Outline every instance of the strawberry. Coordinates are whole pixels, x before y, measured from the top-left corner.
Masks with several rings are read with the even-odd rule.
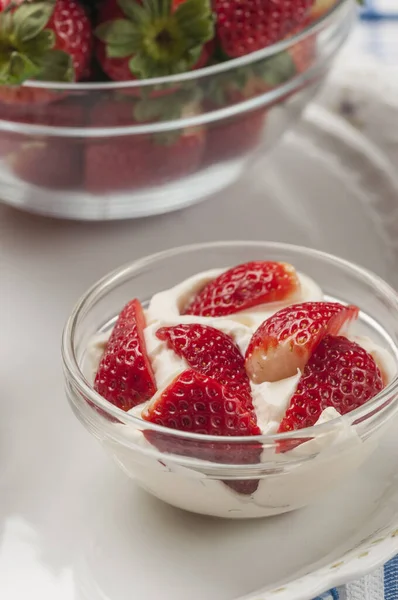
[[[278,2],[274,0],[231,0],[227,2],[223,0],[213,0],[213,5],[216,16],[216,30],[219,43],[224,53],[231,58],[242,56],[266,47],[280,40],[286,36],[297,26],[304,22],[315,0],[282,0]]]
[[[259,145],[263,134],[267,113],[267,109],[263,108],[240,114],[233,117],[218,121],[208,126],[205,163],[210,165],[220,161],[233,159],[247,154]],[[254,76],[244,75],[244,82],[230,78],[226,82],[218,81],[218,89],[214,90],[213,97],[207,103],[207,109],[217,109],[227,105],[237,104],[267,91],[267,87],[264,81]]]
[[[82,182],[83,160],[82,155],[83,145],[80,141],[73,138],[67,139],[60,137],[23,135],[10,132],[0,135],[0,154],[5,155],[5,162],[19,178],[32,184],[52,189],[75,189],[81,187]],[[33,108],[27,105],[21,104],[9,106],[6,115],[7,120],[38,125],[42,124],[58,127],[66,127],[83,126],[85,122],[85,110],[80,100],[70,97],[59,102],[46,105],[38,104]]]
[[[82,181],[82,162],[81,149],[77,144],[63,140],[45,140],[34,139],[20,144],[17,150],[8,154],[6,162],[13,172],[22,180],[34,185],[50,189],[68,190],[79,188]]]
[[[296,272],[292,266],[286,263],[267,261],[254,261],[240,265],[228,270],[206,285],[193,299],[186,309],[184,314],[215,317],[229,315],[265,303],[285,301],[293,297],[300,290],[300,284]]]
[[[86,191],[93,194],[104,194],[118,192],[128,192],[149,185],[151,178],[151,172],[148,165],[148,157],[150,153],[150,143],[140,136],[136,138],[128,137],[120,139],[88,139],[86,143],[84,171],[84,186]]]
[[[277,381],[296,374],[297,369],[303,370],[312,353],[324,336],[328,334],[337,335],[353,320],[357,318],[359,310],[357,307],[328,302],[307,302],[283,308],[265,321],[253,335],[246,352],[245,362],[247,372],[254,383],[261,383],[265,381]]]
[[[159,339],[167,342],[168,346],[179,356],[186,360],[190,368],[206,376],[214,378],[220,383],[243,398],[248,409],[253,409],[252,402],[250,383],[245,370],[244,360],[238,348],[230,336],[212,327],[198,324],[189,324],[160,328],[156,334]]]
[[[12,103],[0,104],[0,119],[21,123],[40,125],[45,125],[53,127],[84,127],[86,124],[86,111],[82,97],[60,94],[53,96],[52,102],[35,102],[36,96],[33,97],[29,103],[19,102]],[[16,91],[18,90],[31,89],[22,86],[11,88]],[[32,107],[32,103],[36,104]]]
[[[267,112],[266,109],[260,109],[247,113],[212,124],[208,128],[207,135],[205,165],[211,165],[217,162],[225,161],[242,157],[254,151],[259,145],[263,135]]]
[[[248,411],[245,405],[245,399],[216,380],[191,370],[186,370],[175,379],[163,392],[153,399],[152,403],[145,409],[142,416],[144,420],[164,427],[192,433],[219,436],[252,436],[261,434],[253,411]],[[216,444],[212,442],[179,438],[153,431],[145,431],[146,438],[162,452],[182,455],[219,463],[238,464],[254,464],[260,462],[262,449],[259,443],[232,444],[225,442]],[[243,494],[251,494],[258,488],[258,480],[227,480],[226,485]]]
[[[199,434],[222,436],[241,436],[260,435],[260,431],[256,423],[254,415],[246,409],[246,403],[237,393],[215,379],[208,377],[189,368],[181,374],[146,408],[142,416],[145,420],[164,427]]]
[[[335,337],[328,334],[320,343],[312,355],[304,370],[286,413],[280,424],[279,433],[310,427],[316,423],[324,409],[328,407],[333,407],[342,415],[348,413],[369,401],[384,388],[380,371],[372,356],[360,346],[344,337]]]
[[[336,0],[315,0],[310,12],[309,17],[311,22],[317,20],[327,13],[336,4]]]
[[[46,27],[54,32],[56,41],[55,48],[62,51],[71,57],[74,70],[74,80],[79,81],[85,77],[89,72],[89,66],[92,54],[93,40],[91,24],[86,13],[77,0],[56,0],[54,10],[50,19]]]
[[[298,42],[289,48],[289,52],[293,60],[298,74],[305,73],[309,68],[315,64],[317,52],[317,35],[312,35]]]
[[[81,80],[88,70],[92,52],[92,32],[90,22],[82,6],[75,0],[39,0],[30,2],[26,1],[15,7],[12,1],[0,13],[0,45],[5,52],[0,73],[0,85],[6,86],[4,91],[0,87],[0,97],[10,95],[7,86],[20,84],[27,79],[37,79],[49,81],[60,81]]]
[[[205,46],[214,36],[214,30],[212,12],[209,0],[105,0],[100,9],[96,34],[98,41],[96,48],[97,57],[104,72],[112,79],[119,81],[165,76],[180,73],[203,66],[209,58],[209,47]]]
[[[14,7],[21,5],[24,1],[25,0],[0,0],[0,12],[1,12],[8,8],[12,5]]]
[[[26,110],[30,108],[30,112],[32,112],[32,105],[35,105],[34,109],[44,107],[49,104],[61,100],[67,94],[56,91],[36,87],[20,86],[7,86],[5,85],[0,87],[0,113],[2,116],[5,111],[11,112],[15,110],[18,111],[21,107]],[[10,116],[6,116],[5,118],[10,118]]]
[[[205,144],[205,132],[202,127],[185,129],[171,134],[119,136],[87,140],[85,154],[85,186],[88,192],[103,193],[118,191],[131,191],[142,187],[165,183],[193,172],[200,166]],[[177,118],[190,111],[194,112],[198,110],[196,103],[192,101],[181,91],[163,98],[152,98],[142,101],[124,96],[102,101],[95,106],[91,113],[91,123],[95,126],[125,126],[160,120],[164,118]]]
[[[142,307],[138,300],[134,299],[127,304],[121,312],[110,337],[96,375],[94,386],[95,390],[110,402],[126,412],[135,406],[150,399],[156,393],[156,385],[154,376],[147,352],[144,337],[145,319]]]
[[[295,73],[294,63],[290,55],[285,51],[271,58],[249,67],[244,67],[227,73],[223,73],[213,78],[207,91],[206,109],[213,110],[240,103],[264,94],[290,79]],[[264,132],[269,106],[250,111],[245,111],[238,115],[214,123],[208,126],[205,163],[210,165],[220,161],[242,157],[255,149],[260,145]]]

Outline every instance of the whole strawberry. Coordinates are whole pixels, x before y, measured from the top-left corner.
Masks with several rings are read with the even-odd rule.
[[[213,0],[213,5],[216,16],[216,27],[218,40],[222,50],[228,57],[233,58],[245,55],[271,45],[285,37],[297,26],[304,22],[315,0],[281,0],[277,2],[273,0],[231,0],[227,2],[223,0]]]
[[[284,83],[295,75],[296,69],[293,59],[288,52],[281,52],[271,58],[246,67],[231,70],[211,78],[207,87],[205,97],[205,105],[208,110],[213,110],[247,101],[255,97],[260,96]],[[266,125],[269,104],[260,108],[250,111],[245,111],[232,117],[215,122],[208,127],[205,161],[206,165],[222,161],[242,157],[255,150],[261,143]]]
[[[17,3],[1,0],[3,4],[0,14],[0,46],[2,50],[0,76],[0,86],[18,85],[29,79],[49,81],[79,81],[86,75],[92,55],[92,32],[90,22],[83,7],[75,0],[47,0]]]
[[[119,136],[87,140],[85,151],[85,189],[93,194],[121,191],[133,191],[139,188],[167,183],[191,173],[199,168],[205,145],[205,131],[203,127],[190,127],[173,132],[165,132],[164,134]],[[90,125],[97,127],[122,127],[171,119],[177,119],[196,114],[201,107],[180,91],[166,96],[139,101],[135,98],[125,95],[101,100],[90,112]]]
[[[165,76],[182,73],[205,65],[209,57],[209,49],[206,45],[214,36],[213,16],[209,0],[105,0],[100,9],[96,34],[99,40],[96,47],[96,54],[103,70],[111,79],[120,81]]]

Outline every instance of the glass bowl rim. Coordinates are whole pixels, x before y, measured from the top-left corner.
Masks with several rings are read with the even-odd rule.
[[[279,242],[248,240],[227,240],[179,246],[145,256],[121,266],[107,274],[91,286],[79,299],[66,322],[62,335],[61,350],[65,376],[81,394],[91,402],[102,412],[116,419],[119,423],[140,428],[145,424],[145,429],[173,437],[199,442],[209,442],[217,444],[259,443],[270,446],[286,440],[305,438],[314,439],[319,434],[325,434],[333,430],[343,422],[360,422],[375,413],[375,408],[382,407],[394,393],[398,392],[398,369],[392,381],[378,394],[365,404],[344,415],[339,416],[327,422],[298,430],[276,434],[264,434],[253,436],[214,436],[180,431],[153,424],[123,411],[109,402],[96,392],[84,376],[76,357],[73,341],[77,322],[82,312],[99,296],[105,296],[104,292],[119,282],[127,279],[141,269],[159,261],[189,252],[199,251],[206,249],[250,247],[295,252],[332,262],[336,265],[350,270],[364,278],[379,290],[394,304],[398,313],[398,293],[382,279],[371,271],[352,262],[329,253],[307,247]],[[398,402],[398,396],[393,403]]]
[[[97,90],[105,91],[148,87],[164,84],[183,82],[200,79],[251,64],[253,62],[273,56],[292,46],[313,34],[323,27],[324,23],[331,19],[334,14],[346,3],[352,2],[352,0],[336,0],[335,4],[317,19],[312,22],[296,34],[255,52],[217,64],[175,75],[139,80],[117,82],[81,83],[83,82],[71,83],[42,82],[30,80],[23,84],[25,87],[52,90],[84,91]]]

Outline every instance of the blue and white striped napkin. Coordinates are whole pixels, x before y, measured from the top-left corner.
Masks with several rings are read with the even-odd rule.
[[[395,557],[385,565],[362,579],[348,584],[345,586],[333,589],[314,600],[398,600],[398,557]]]
[[[364,9],[362,11],[362,18],[366,20],[393,20],[398,19],[398,8],[396,0],[366,0]]]
[[[398,65],[398,0],[365,0],[366,7],[361,12],[362,26],[357,28],[355,33],[358,50],[366,53],[370,53],[377,59],[389,65]]]

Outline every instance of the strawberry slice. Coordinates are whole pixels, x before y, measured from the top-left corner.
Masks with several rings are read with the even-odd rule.
[[[145,319],[141,303],[136,298],[127,304],[120,314],[109,340],[97,372],[94,385],[95,390],[110,402],[126,412],[135,406],[150,399],[156,393],[156,383],[150,362],[147,354],[143,331],[145,327]]]
[[[239,395],[214,379],[196,372],[192,369],[188,369],[178,376],[148,407],[144,412],[143,418],[148,421],[164,427],[200,434],[222,436],[240,436],[257,435],[261,433],[251,412],[246,409],[245,403]]]
[[[214,317],[223,316],[247,309],[260,304],[287,300],[300,290],[300,284],[295,269],[290,264],[268,261],[253,261],[235,267],[225,272],[205,286],[193,300],[186,310],[185,314],[200,316],[210,316]]]
[[[279,433],[310,427],[316,423],[324,409],[328,407],[333,407],[342,415],[352,411],[367,402],[382,390],[384,386],[380,371],[373,357],[359,345],[342,336],[336,337],[327,335],[318,346],[307,364],[285,415],[280,424]]]
[[[156,334],[159,339],[167,342],[168,346],[179,356],[185,359],[192,369],[202,374],[213,378],[232,391],[244,398],[247,409],[253,409],[250,383],[245,368],[244,360],[238,348],[230,336],[212,327],[198,324],[189,324],[170,327],[161,327]]]
[[[206,434],[216,436],[252,436],[261,434],[254,412],[247,410],[244,399],[214,379],[189,369],[180,374],[164,391],[154,398],[151,404],[143,411],[142,418],[147,421],[164,427],[197,434]],[[153,431],[145,431],[146,438],[162,452],[181,455],[219,463],[240,464],[255,464],[260,462],[262,447],[258,442],[233,444],[226,442],[218,443],[196,440],[184,439]],[[241,494],[251,494],[258,488],[258,480],[229,480],[224,483]]]
[[[302,371],[313,351],[326,334],[337,335],[353,320],[357,318],[359,310],[356,306],[345,306],[339,303],[327,302],[307,302],[283,308],[268,319],[257,329],[250,342],[246,354],[246,369],[251,379],[256,383],[277,381],[294,375],[298,368]]]

